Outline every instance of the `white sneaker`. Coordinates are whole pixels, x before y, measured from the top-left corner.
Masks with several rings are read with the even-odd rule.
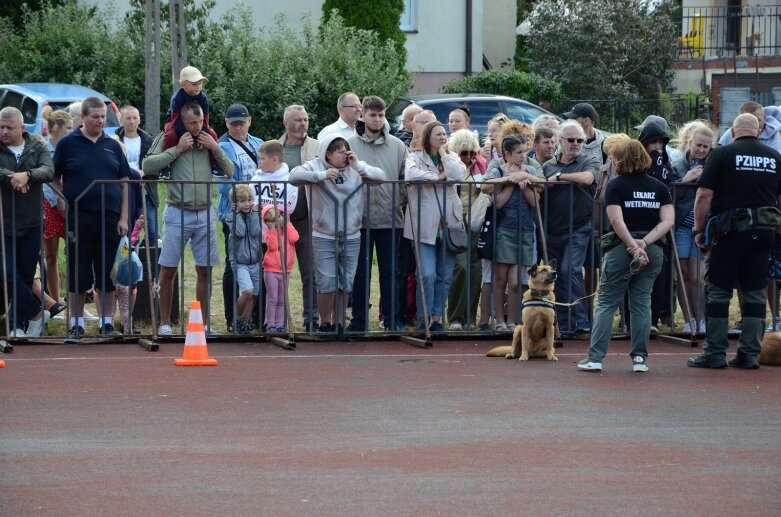
[[[172,328],[170,325],[163,324],[162,326],[161,324],[158,330],[158,335],[166,336],[173,335]]]
[[[61,311],[61,312],[52,317],[51,319],[60,320],[64,320],[65,318],[65,311]]]
[[[87,321],[95,321],[99,320],[99,317],[95,315],[88,311],[85,306],[83,312],[83,316],[86,322]]]
[[[635,356],[633,360],[633,372],[647,372],[649,369],[646,362],[645,358],[640,356]]]
[[[703,320],[702,319],[699,323],[699,325],[698,329],[699,333],[706,333],[706,322]]]
[[[41,318],[37,320],[30,320],[28,323],[28,329],[26,335],[28,337],[39,337],[43,335],[46,324],[50,320],[50,315],[49,311],[43,309]]]
[[[578,362],[578,369],[584,371],[592,371],[597,372],[602,370],[602,363],[597,361],[593,361],[587,358]]]
[[[448,328],[450,330],[455,331],[459,331],[463,329],[462,325],[461,323],[456,321],[451,323],[450,324]]]
[[[8,337],[18,338],[22,338],[26,337],[26,334],[22,328],[17,328],[12,331],[10,336]]]
[[[691,325],[688,321],[684,323],[682,330],[682,332],[687,333],[691,333]]]

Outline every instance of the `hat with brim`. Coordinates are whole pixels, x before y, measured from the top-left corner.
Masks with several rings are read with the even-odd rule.
[[[180,82],[185,81],[195,83],[202,82],[207,83],[209,79],[202,75],[200,71],[196,68],[191,66],[186,66],[181,70],[180,75]]]
[[[250,116],[247,109],[244,105],[238,104],[232,104],[227,110],[225,115],[226,123],[230,124],[237,121],[247,122]]]
[[[579,103],[574,106],[570,111],[563,113],[564,117],[568,119],[572,119],[582,117],[589,118],[593,121],[596,121],[598,116],[596,110],[591,104],[587,103]]]
[[[635,130],[642,131],[648,123],[653,123],[657,125],[662,127],[667,132],[669,127],[667,121],[663,117],[655,115],[648,115],[640,125],[634,127]]]

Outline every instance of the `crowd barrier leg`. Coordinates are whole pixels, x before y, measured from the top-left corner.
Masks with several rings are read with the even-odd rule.
[[[4,337],[7,338],[11,333],[10,328],[9,311],[10,303],[8,289],[8,269],[7,265],[8,257],[6,252],[4,218],[1,216],[4,211],[2,196],[0,196],[0,243],[3,260],[2,266],[3,286],[3,302],[5,310],[5,332]],[[13,350],[13,346],[8,339],[0,339],[0,350],[4,353],[11,353]]]
[[[697,325],[696,318],[692,317],[693,311],[686,292],[685,286],[682,286],[683,278],[682,271],[675,241],[674,230],[670,229],[669,234],[671,241],[671,255],[675,268],[674,272],[678,275],[679,280],[678,284],[681,289],[683,303],[682,312],[689,315],[689,320],[691,328],[691,337],[687,339],[661,333],[657,335],[657,340],[694,347],[699,346],[695,336]]]
[[[155,291],[153,287],[154,281],[151,270],[150,241],[149,225],[145,216],[143,224],[147,242],[145,248],[146,262],[145,260],[146,269],[145,274],[147,279],[150,314],[152,325],[152,339],[140,338],[138,342],[139,345],[149,351],[159,351],[157,319],[155,301]],[[143,214],[148,214],[147,210],[146,195],[141,195],[142,200]],[[132,327],[132,310],[130,315],[131,329]]]

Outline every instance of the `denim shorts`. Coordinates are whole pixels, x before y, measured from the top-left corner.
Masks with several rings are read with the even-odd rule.
[[[356,271],[360,249],[360,238],[339,242],[334,239],[330,239],[313,236],[312,241],[315,275],[315,286],[318,293],[331,293],[339,290],[347,293],[351,292]],[[339,263],[336,265],[336,257],[337,245],[339,249]]]
[[[690,229],[678,228],[675,232],[676,249],[679,259],[684,259],[693,258],[702,259],[703,257],[702,251],[697,247]]]
[[[260,267],[258,263],[252,264],[235,264],[234,269],[234,275],[239,288],[239,292],[243,293],[252,290],[253,295],[258,295],[260,288]]]

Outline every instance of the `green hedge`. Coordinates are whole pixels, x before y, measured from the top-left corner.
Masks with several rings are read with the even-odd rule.
[[[556,82],[535,74],[513,70],[495,69],[481,72],[464,78],[451,81],[442,87],[443,93],[485,93],[509,96],[522,99],[536,104],[542,101],[558,102],[562,96],[561,85]]]

